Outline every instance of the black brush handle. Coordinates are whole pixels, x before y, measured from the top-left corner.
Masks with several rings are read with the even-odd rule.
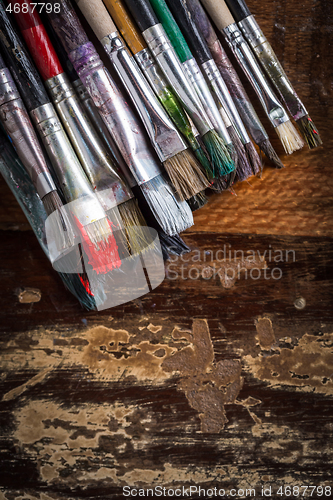
[[[30,57],[24,43],[14,22],[5,10],[5,6],[2,0],[0,0],[0,49],[6,66],[10,71],[14,79],[28,112],[33,110],[50,102],[41,78]]]
[[[84,30],[80,21],[72,5],[69,0],[50,0],[50,2],[54,7],[51,13],[47,14],[57,35],[68,53],[89,42],[88,36]],[[55,8],[56,4],[60,4],[60,10]]]
[[[45,28],[53,46],[58,57],[61,65],[63,68],[70,81],[73,82],[79,78],[77,73],[74,68],[72,64],[69,60],[65,49],[53,27],[50,20],[46,14],[42,12],[39,15]]]
[[[125,2],[141,31],[142,32],[151,27],[159,23],[159,21],[149,1],[150,0],[125,0]]]
[[[236,22],[239,22],[252,14],[244,1],[245,0],[225,0],[226,3],[230,11]]]
[[[199,30],[194,20],[185,0],[165,0],[168,6],[180,28],[193,55],[197,60],[200,65],[212,59],[212,55],[202,34]]]

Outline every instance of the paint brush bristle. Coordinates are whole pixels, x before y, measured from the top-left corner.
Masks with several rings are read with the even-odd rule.
[[[184,150],[164,162],[164,166],[168,174],[173,185],[178,193],[181,200],[186,200],[209,187],[209,183],[192,152],[188,150]]]
[[[257,175],[261,176],[263,165],[260,157],[252,142],[249,142],[244,145],[245,150],[250,164],[251,166],[253,175]]]
[[[227,129],[230,136],[235,153],[230,156],[234,161],[236,169],[236,179],[239,181],[247,180],[246,179],[253,175],[252,169],[247,156],[244,146],[241,141],[238,135],[233,126],[232,126]]]
[[[309,148],[312,149],[322,145],[322,141],[320,137],[319,133],[315,125],[309,116],[310,115],[306,115],[295,121],[297,125],[302,136],[305,140]]]
[[[193,225],[193,216],[189,205],[183,201],[177,200],[170,186],[163,176],[160,175],[143,184],[139,185],[142,191],[150,208],[154,214],[157,221],[165,233],[171,236],[180,233]]]
[[[189,205],[192,211],[193,212],[201,208],[208,202],[208,198],[206,197],[204,192],[200,192],[202,193],[199,193],[187,200],[187,202]]]
[[[127,241],[131,255],[137,255],[142,252],[145,248],[151,244],[151,236],[147,228],[148,225],[138,205],[137,201],[133,198],[117,206],[123,223]]]
[[[288,120],[279,125],[275,129],[277,134],[279,138],[282,143],[286,153],[291,154],[297,150],[301,149],[305,145],[302,139],[293,125],[290,120]]]
[[[178,234],[171,237],[166,235],[163,233],[159,234],[160,239],[161,247],[164,248],[167,254],[171,254],[179,256],[184,254],[190,252],[191,250],[185,243]],[[164,260],[168,260],[169,256],[168,257]]]
[[[274,164],[275,168],[276,168],[280,169],[285,167],[284,166],[273,147],[269,139],[263,140],[265,141],[260,142],[259,146],[260,148],[268,159]]]
[[[98,251],[104,249],[105,245],[108,245],[108,240],[111,235],[112,237],[112,230],[109,222],[106,217],[93,222],[83,227],[91,243],[95,246]]]
[[[223,139],[219,136],[215,130],[209,130],[202,138],[209,155],[211,159],[211,163],[214,177],[224,176],[230,173],[235,170],[235,165],[232,160],[229,153],[226,145]]]
[[[204,170],[208,179],[211,179],[213,176],[209,158],[206,155],[201,146],[194,151],[194,153]]]
[[[52,220],[53,230],[56,237],[57,241],[59,241],[62,249],[68,248],[73,246],[75,237],[72,227],[71,222],[67,214],[66,210],[62,210],[63,208],[63,204],[61,200],[57,191],[52,191],[43,197],[42,201],[46,212],[49,217],[52,214],[57,211],[58,216],[51,219]]]

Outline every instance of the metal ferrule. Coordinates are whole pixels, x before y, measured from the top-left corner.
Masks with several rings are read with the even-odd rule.
[[[273,126],[276,127],[289,120],[288,115],[272,91],[249,46],[243,36],[240,29],[235,22],[224,29],[223,32],[227,42],[247,76],[258,96]]]
[[[63,125],[72,143],[78,157],[93,188],[95,193],[100,200],[104,209],[107,210],[127,200],[134,197],[116,171],[110,156],[108,152],[89,119],[84,112],[79,98],[65,73],[63,73],[50,79],[45,82]],[[106,189],[110,195],[108,200]]]
[[[201,71],[195,59],[193,58],[182,63],[186,76],[195,89],[198,96],[205,111],[213,124],[214,128],[223,139],[229,144],[232,142],[227,130],[226,126],[218,109],[212,95]]]
[[[216,64],[213,58],[203,64],[202,68],[208,79],[215,95],[218,101],[221,103],[231,122],[237,131],[243,144],[249,143],[250,139],[240,116],[239,115],[235,105],[228,89]]]
[[[69,57],[80,78],[87,89],[102,118],[121,153],[128,167],[131,171],[136,181],[140,185],[163,173],[158,163],[150,151],[149,146],[140,124],[102,62],[93,45],[90,42],[69,53]]]
[[[97,198],[94,194],[86,176],[78,159],[74,152],[67,136],[57,116],[54,108],[52,104],[48,103],[32,111],[31,116],[44,144],[59,181],[67,203],[74,202],[70,206],[70,210],[83,226],[105,217],[105,213]]]
[[[308,114],[307,111],[302,102],[296,93],[272,48],[260,28],[253,15],[251,15],[244,19],[238,24],[242,31],[245,37],[257,56],[260,62],[271,79],[294,119],[297,120]]]
[[[31,179],[40,198],[42,198],[49,193],[56,190],[56,186],[48,169],[37,137],[27,111],[17,89],[15,82],[13,81],[9,70],[6,68],[0,71],[0,117],[7,133],[13,142],[18,155],[27,171]]]
[[[130,56],[128,51],[117,31],[103,38],[101,42],[112,64],[129,94],[144,125],[152,144],[156,151],[161,162],[163,162],[174,156],[178,153],[187,149],[186,144],[178,132],[146,80],[134,58]]]
[[[165,89],[169,84],[165,78],[164,75],[159,66],[155,61],[149,48],[146,48],[135,54],[135,58],[138,64],[143,72],[149,83],[157,95]]]
[[[129,169],[127,167],[112,137],[91,97],[79,78],[72,83],[77,93],[85,111],[104,142],[115,163],[115,167],[119,175],[124,177],[131,188],[137,185],[137,183]]]
[[[213,129],[214,127],[202,106],[194,88],[189,83],[182,66],[161,24],[149,28],[142,33],[145,40],[168,81],[173,88],[188,114],[190,115],[201,135],[205,135],[209,131]]]

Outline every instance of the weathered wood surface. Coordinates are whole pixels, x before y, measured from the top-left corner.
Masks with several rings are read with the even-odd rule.
[[[287,498],[276,494],[278,486],[332,486],[333,317],[332,312],[332,179],[332,64],[329,59],[332,45],[332,5],[329,1],[273,2],[252,0],[249,4],[277,52],[324,138],[325,147],[312,152],[305,150],[284,159],[287,169],[278,173],[267,167],[262,181],[255,179],[236,187],[237,197],[228,193],[219,197],[213,196],[209,204],[196,215],[196,225],[183,236],[193,251],[183,260],[167,264],[167,279],[153,292],[130,303],[99,313],[87,313],[81,309],[49,266],[7,187],[1,184],[1,258],[0,321],[1,333],[0,418],[1,434],[0,457],[0,500],[123,499],[123,485],[139,488],[192,486],[225,489],[230,498],[230,489],[256,489],[256,498],[262,498],[261,488],[273,487],[271,498]],[[19,303],[18,290],[31,288],[41,291],[40,302]],[[273,280],[270,274],[273,268],[281,269],[281,279]],[[248,267],[232,280],[237,264]]]

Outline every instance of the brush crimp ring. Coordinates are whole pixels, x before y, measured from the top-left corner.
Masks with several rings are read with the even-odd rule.
[[[139,122],[106,68],[104,66],[92,43],[88,42],[69,53],[69,58],[90,95],[112,137],[120,151],[128,167],[131,171],[137,182],[140,185],[160,175],[162,172],[158,162],[152,154]]]
[[[117,31],[104,37],[101,42],[119,76],[128,92],[129,93],[161,162],[164,162],[182,151],[186,150],[187,146],[176,129],[171,120],[162,106],[159,102],[147,81],[144,77],[137,63],[133,57],[130,57],[129,52]]]
[[[214,128],[218,133],[225,140],[227,144],[231,144],[231,139],[227,130],[226,126],[218,109],[202,73],[195,59],[193,58],[182,63],[186,76],[195,89],[198,95],[202,105],[205,111],[213,124]]]
[[[232,124],[236,129],[240,138],[244,144],[251,142],[245,127],[238,113],[232,98],[225,83],[217,66],[213,58],[203,64],[202,67],[207,77],[218,100],[219,100],[228,116],[228,117]]]
[[[157,24],[149,28],[142,33],[148,46],[168,81],[174,90],[202,136],[214,128],[209,118],[205,112],[197,95],[195,90],[186,77],[182,66],[161,24]]]
[[[105,210],[109,210],[119,204],[129,200],[132,196],[126,185],[117,173],[108,151],[84,112],[82,105],[77,94],[65,73],[62,73],[46,81],[46,85],[54,99],[55,105],[58,113],[61,118],[70,139],[75,146],[76,152],[83,167],[94,189],[95,193],[100,200],[102,205]]]
[[[273,126],[276,127],[290,120],[289,117],[271,89],[249,46],[245,40],[241,31],[237,24],[234,23],[224,28],[223,33],[232,51],[242,67],[256,92]]]
[[[271,79],[295,121],[308,114],[305,107],[295,91],[266,37],[265,37],[253,15],[251,15],[241,21],[238,24],[247,40],[251,46],[265,70]]]
[[[148,81],[156,93],[163,92],[168,85],[168,82],[164,78],[163,73],[161,73],[160,67],[156,63],[149,48],[146,48],[135,54],[135,58],[141,69],[144,73]]]
[[[4,68],[0,70],[0,106],[5,103],[21,97],[15,83],[8,68]]]

